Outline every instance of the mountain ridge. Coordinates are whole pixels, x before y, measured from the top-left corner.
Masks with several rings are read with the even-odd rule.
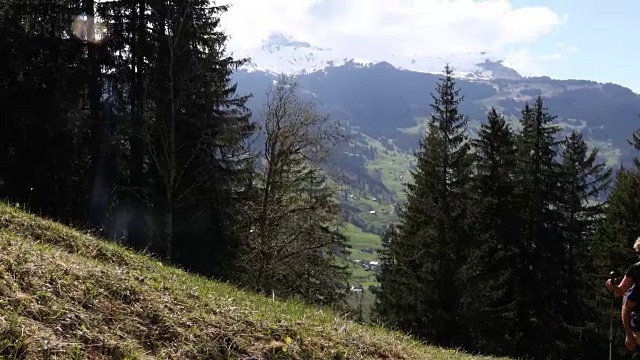
[[[546,75],[528,76],[523,76],[514,69],[504,64],[506,60],[493,56],[494,60],[485,50],[475,54],[461,54],[444,57],[425,57],[390,54],[378,59],[370,59],[354,54],[338,54],[333,48],[316,46],[306,41],[298,39],[292,35],[279,31],[272,33],[261,42],[260,46],[244,52],[243,56],[250,60],[239,69],[251,72],[264,72],[273,75],[283,74],[296,75],[304,75],[341,66],[366,67],[388,64],[398,70],[402,70],[440,75],[445,64],[451,65],[454,70],[454,76],[461,79],[473,81],[490,81],[500,79],[513,80],[542,79],[564,81],[593,81],[588,80],[568,78],[562,79],[553,79]],[[597,82],[593,83],[619,85],[609,82]]]
[[[506,76],[511,77],[522,77],[515,70],[505,67],[502,60],[491,61],[484,51],[472,56],[467,55],[468,59],[462,61],[454,55],[447,58],[437,57],[402,56],[397,54],[390,54],[384,58],[370,59],[351,54],[338,54],[333,48],[316,46],[283,32],[272,32],[269,36],[262,40],[260,46],[246,51],[242,56],[248,58],[249,62],[240,68],[250,72],[259,71],[275,74],[283,73],[290,74],[307,74],[333,67],[354,64],[366,67],[383,63],[389,64],[400,70],[406,70],[430,73],[438,73],[445,63],[453,63],[455,67],[460,67],[460,70],[455,72],[456,76],[469,79],[483,79],[487,80]]]

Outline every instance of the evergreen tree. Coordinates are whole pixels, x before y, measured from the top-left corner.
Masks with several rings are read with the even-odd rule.
[[[91,90],[91,102],[87,97],[89,82],[95,85],[96,75],[91,73],[84,42],[74,35],[71,21],[84,10],[81,2],[63,1],[42,3],[35,1],[9,1],[0,3],[0,107],[3,113],[0,128],[0,197],[26,205],[30,210],[67,223],[84,224],[88,221],[87,208],[89,197],[86,184],[95,155],[91,146],[92,123],[85,120],[98,114],[95,101],[95,86]]]
[[[635,150],[640,151],[640,129],[636,129],[633,133],[631,139],[626,141],[635,149]],[[633,156],[633,163],[636,169],[640,169],[640,158],[639,160],[637,156]]]
[[[558,209],[561,216],[560,223],[565,252],[562,262],[562,281],[563,297],[555,300],[562,305],[559,319],[567,328],[562,341],[567,344],[564,356],[575,356],[581,353],[587,357],[589,349],[584,341],[593,339],[593,336],[585,336],[587,332],[591,333],[599,326],[596,307],[592,299],[592,274],[596,274],[593,255],[595,228],[603,213],[603,204],[596,201],[603,192],[608,189],[612,172],[603,162],[597,162],[598,150],[594,149],[589,152],[581,134],[573,131],[566,139],[563,153],[562,172],[564,177],[561,183],[562,197]]]
[[[107,48],[109,55],[100,61],[108,71],[109,92],[105,94],[111,108],[109,123],[113,123],[109,140],[112,148],[110,152],[116,157],[117,163],[106,170],[111,181],[104,184],[104,192],[111,194],[106,215],[102,222],[106,229],[121,228],[126,232],[125,240],[127,245],[140,250],[155,245],[154,239],[158,237],[153,232],[149,215],[152,211],[153,198],[151,194],[152,176],[149,172],[149,153],[146,144],[148,125],[154,117],[150,110],[155,106],[148,95],[153,76],[151,70],[154,66],[159,45],[159,39],[153,36],[152,27],[148,26],[157,16],[157,7],[150,7],[145,0],[125,0],[121,1],[101,1],[96,3],[96,12],[109,32],[102,46]]]
[[[61,2],[42,4],[30,1],[1,3],[0,22],[3,67],[0,71],[0,100],[9,121],[3,122],[0,137],[0,159],[6,166],[0,172],[1,196],[29,205],[32,210],[68,222],[104,229],[103,236],[126,236],[126,243],[138,249],[151,248],[152,252],[204,274],[226,276],[233,263],[238,240],[248,232],[242,207],[247,200],[244,190],[254,172],[246,141],[254,130],[245,104],[247,97],[237,95],[229,76],[243,62],[225,55],[226,35],[218,29],[221,15],[228,7],[212,5],[205,1],[103,1],[85,0],[81,2]]]
[[[409,244],[405,242],[397,242],[398,236],[396,225],[391,224],[384,233],[381,240],[381,248],[378,252],[380,262],[381,270],[376,276],[379,286],[375,293],[375,301],[372,310],[372,320],[388,324],[392,326],[408,323],[403,318],[404,313],[399,309],[404,309],[408,310],[411,304],[412,310],[418,302],[420,298],[415,298],[417,285],[412,279],[417,275],[411,273],[410,264],[406,257],[410,251]],[[412,312],[409,316],[416,316]]]
[[[502,115],[492,108],[488,115],[487,123],[481,125],[478,138],[473,140],[475,151],[475,166],[474,189],[476,205],[475,218],[475,240],[481,246],[479,256],[483,261],[478,266],[478,272],[483,274],[477,281],[483,285],[482,296],[475,301],[481,306],[476,312],[472,326],[476,341],[475,348],[484,352],[513,354],[511,346],[517,329],[514,299],[517,279],[512,269],[517,266],[517,254],[519,234],[515,189],[516,150],[514,134]]]
[[[151,70],[154,74],[149,93],[153,117],[147,128],[146,146],[149,150],[150,172],[153,178],[152,193],[156,216],[156,228],[162,239],[154,251],[192,270],[209,275],[226,277],[235,260],[239,238],[247,234],[235,226],[242,215],[238,197],[250,179],[252,162],[247,141],[254,131],[254,125],[250,120],[250,113],[245,106],[248,97],[236,95],[236,85],[231,83],[230,76],[244,61],[231,58],[224,53],[227,36],[218,29],[221,15],[227,10],[227,6],[213,6],[204,0],[185,2],[160,2],[153,18],[156,24],[154,38],[158,45]]]
[[[412,172],[413,184],[408,184],[406,209],[401,212],[397,236],[393,237],[389,251],[395,259],[390,277],[383,273],[380,277],[382,294],[395,288],[403,292],[383,294],[376,305],[385,321],[394,321],[397,326],[438,344],[449,346],[456,346],[466,341],[468,330],[464,313],[465,296],[475,288],[468,282],[473,268],[473,243],[471,238],[469,206],[471,168],[470,145],[467,139],[466,128],[467,118],[458,112],[458,107],[463,99],[456,87],[451,68],[446,65],[444,78],[437,85],[437,96],[433,95],[432,113],[426,138],[420,142],[420,150],[416,153],[417,169]],[[401,305],[384,303],[393,297],[402,298]],[[389,283],[398,281],[402,285],[396,286]]]
[[[555,138],[560,128],[552,123],[555,117],[548,112],[539,95],[533,107],[526,105],[522,112],[520,133],[517,137],[517,167],[516,171],[518,204],[521,224],[521,241],[517,249],[519,256],[514,270],[520,281],[515,290],[521,336],[517,342],[515,356],[528,355],[538,358],[544,358],[553,352],[559,333],[557,301],[560,297],[562,289],[559,281],[564,250],[563,240],[558,226],[559,222],[557,211],[560,194],[559,184],[561,180],[560,164],[557,159],[562,141]]]

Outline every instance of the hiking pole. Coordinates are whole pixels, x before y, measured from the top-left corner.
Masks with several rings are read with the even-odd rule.
[[[614,308],[615,290],[612,292],[610,292],[611,297],[610,314],[610,327],[609,348],[609,360],[612,360],[612,352],[613,332],[613,328]],[[614,271],[610,271],[610,279],[613,285],[615,285],[615,279],[614,275],[615,275]]]

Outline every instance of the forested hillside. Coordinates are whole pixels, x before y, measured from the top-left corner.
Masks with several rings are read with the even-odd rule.
[[[640,230],[637,195],[640,182],[640,162],[633,161],[640,147],[640,134],[635,123],[640,110],[638,95],[616,85],[534,78],[497,79],[481,82],[456,79],[448,66],[442,75],[412,73],[381,63],[363,68],[350,64],[294,78],[237,70],[246,61],[226,55],[227,36],[218,25],[228,8],[203,1],[64,1],[44,3],[27,0],[0,3],[0,107],[3,111],[0,136],[0,198],[41,215],[90,232],[189,271],[274,298],[296,299],[398,328],[433,344],[507,356],[543,359],[604,357],[607,353],[610,300],[602,287],[611,269],[621,272],[638,257],[629,251]],[[355,308],[350,293],[377,294],[371,312]],[[620,356],[624,338],[618,326],[614,340]]]

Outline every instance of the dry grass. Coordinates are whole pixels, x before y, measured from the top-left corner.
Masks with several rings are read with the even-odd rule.
[[[473,356],[420,344],[404,336],[379,328],[361,326],[347,321],[332,313],[293,302],[275,301],[169,267],[149,258],[53,222],[42,219],[5,204],[0,204],[0,359],[306,359],[479,359]]]

